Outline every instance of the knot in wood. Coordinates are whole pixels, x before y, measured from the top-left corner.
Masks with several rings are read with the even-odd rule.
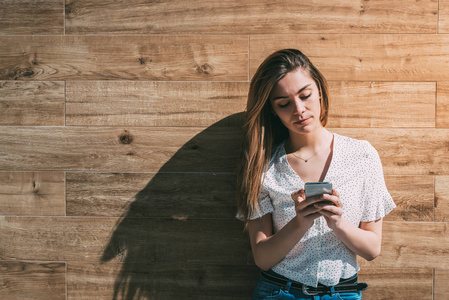
[[[13,76],[14,80],[20,79],[22,77],[31,77],[35,74],[32,68],[27,68],[25,69],[19,69],[15,70],[15,71]]]
[[[205,74],[207,75],[213,72],[213,67],[206,63],[200,66],[197,66],[196,71],[199,73]]]
[[[121,135],[119,139],[122,144],[131,144],[133,140],[133,136],[131,134],[128,130],[124,130],[124,131]]]

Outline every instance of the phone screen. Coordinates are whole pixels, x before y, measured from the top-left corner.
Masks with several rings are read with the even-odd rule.
[[[305,184],[305,194],[306,198],[312,197],[324,194],[332,194],[332,184],[329,182],[309,182]]]

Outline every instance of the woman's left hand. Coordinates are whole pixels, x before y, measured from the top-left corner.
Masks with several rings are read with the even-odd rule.
[[[323,194],[323,202],[319,202],[314,204],[316,208],[320,208],[319,213],[323,215],[326,221],[328,226],[332,229],[334,229],[338,227],[342,219],[343,208],[343,204],[341,200],[338,192],[334,189],[332,189],[332,195],[328,194]]]

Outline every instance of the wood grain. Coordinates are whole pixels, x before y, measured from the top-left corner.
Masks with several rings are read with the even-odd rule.
[[[36,216],[41,215],[64,216],[66,212],[65,203],[65,181],[63,172],[0,172],[0,215],[32,215]]]
[[[449,1],[447,0],[439,0],[438,13],[438,33],[449,33]]]
[[[245,109],[249,83],[245,82],[234,83],[226,82],[161,82],[121,81],[67,81],[66,125],[127,126],[207,126],[230,114],[239,112]],[[328,127],[435,127],[435,83],[419,82],[345,82],[330,82],[331,108]]]
[[[53,299],[66,299],[66,264],[62,262],[31,262],[9,261],[0,261],[0,298],[9,300],[16,299],[40,299],[44,300]]]
[[[152,80],[248,80],[248,37],[239,35],[220,36],[216,35],[166,36],[158,35],[154,36],[11,36],[0,37],[0,79],[9,80],[109,80],[113,79]]]
[[[424,299],[432,300],[433,278],[433,269],[394,269],[372,268],[363,268],[359,273],[359,281],[366,282],[369,286],[367,290],[363,292],[363,300],[387,300],[391,299],[400,300],[400,299],[407,300],[426,300]],[[437,299],[444,299],[442,298],[434,298]]]
[[[447,284],[449,280],[449,270],[447,269],[436,269],[435,272],[434,296],[434,299],[446,299],[449,292],[449,285]]]
[[[49,128],[33,127],[2,127],[3,133],[0,139],[0,170],[56,170],[75,171],[86,170],[109,171],[140,171],[205,172],[234,172],[241,143],[241,130],[236,127],[224,127],[219,124],[206,128],[118,128],[84,127],[53,127]],[[229,122],[225,118],[224,123]]]
[[[364,82],[345,81],[341,82],[329,82],[330,94],[331,98],[328,127],[355,127],[359,128],[368,127],[378,127],[382,128],[391,127],[408,127],[412,128],[423,127],[435,127],[435,104],[436,84],[429,82]]]
[[[390,214],[385,217],[385,220],[390,221],[434,221],[434,192],[435,188],[434,181],[434,176],[386,176],[385,179],[387,187],[394,201],[397,206]],[[437,176],[438,179],[441,176]]]
[[[203,130],[199,128],[134,128],[130,129],[87,127],[58,127],[42,129],[38,127],[3,127],[4,134],[0,140],[0,169],[32,170],[90,170],[157,171],[163,166],[165,171],[186,171],[233,172],[239,151],[241,133],[238,128],[225,128],[218,124]],[[335,129],[335,132],[356,138],[369,140],[379,152],[384,164],[385,173],[398,175],[447,174],[447,160],[445,143],[448,137],[446,130],[425,129],[410,131],[398,129]],[[426,143],[416,143],[412,141],[426,141]],[[226,119],[219,122],[227,123]],[[429,149],[428,144],[434,146]]]
[[[449,176],[437,176],[435,179],[435,221],[440,222],[449,222]]]
[[[2,1],[2,14],[0,20],[0,35],[9,34],[64,34],[64,16],[63,14],[64,0],[37,0],[33,1],[21,0],[6,0]]]
[[[115,173],[67,173],[67,216],[121,216],[125,213],[131,214],[135,217],[160,217],[186,219],[193,218],[209,218],[213,216],[217,219],[232,219],[236,213],[235,190],[235,174],[195,173],[174,174],[170,173],[149,174]]]
[[[449,128],[449,82],[438,82],[437,87],[436,121],[436,127],[441,128]]]
[[[383,267],[408,268],[448,268],[449,264],[449,250],[447,246],[449,239],[447,232],[448,228],[448,223],[427,222],[384,222],[383,230],[382,249],[380,256],[371,262],[368,262],[361,258],[359,260],[360,266]]]
[[[64,103],[65,99],[64,82],[58,81],[40,81],[28,82],[0,81],[0,125],[64,125]]]
[[[358,139],[367,140],[377,149],[382,160],[384,173],[387,175],[445,175],[448,171],[449,157],[447,154],[447,145],[449,137],[448,133],[442,129],[415,129],[411,130],[403,129],[352,129],[334,128],[333,131],[340,134]]]
[[[120,216],[129,209],[134,209],[136,216],[150,217],[206,218],[212,214],[217,218],[231,218],[235,212],[235,174],[182,174],[162,173],[158,174],[122,173],[69,173],[67,175],[67,216]],[[434,217],[433,207],[434,201],[434,176],[386,176],[387,186],[398,207],[387,216],[385,220],[404,221],[433,221]]]
[[[421,34],[401,35],[381,34],[369,35],[353,34],[349,35],[339,34],[296,34],[274,35],[250,35],[250,72],[251,78],[261,62],[274,51],[285,48],[297,48],[304,52],[328,80],[379,81],[440,81],[449,80],[449,74],[444,66],[448,64],[449,50],[449,35]]]
[[[155,172],[160,171],[193,172],[234,172],[241,144],[241,130],[237,127],[226,127],[221,124],[228,124],[240,116],[237,113],[207,128],[150,128],[70,127],[57,127],[47,128],[22,126],[18,127],[2,126],[3,134],[0,138],[0,170],[55,170],[78,171],[88,170],[105,171]],[[416,129],[412,131],[405,129],[347,128],[329,128],[334,132],[350,137],[367,140],[378,150],[386,175],[449,175],[449,156],[447,155],[448,131],[441,129]]]
[[[208,219],[181,219],[176,217],[168,219],[156,218],[136,218],[132,210],[121,219],[117,218],[53,217],[0,217],[0,238],[9,242],[0,244],[0,259],[7,260],[38,260],[100,262],[115,262],[172,263],[181,266],[186,263],[221,264],[246,265],[249,248],[247,237],[243,232],[243,223],[235,218],[224,219],[216,219],[212,216]]]
[[[94,298],[113,299],[115,290],[117,298],[130,299],[136,299],[138,294],[143,299],[175,299],[182,295],[186,299],[250,299],[259,273],[255,266],[237,265],[188,263],[180,265],[171,263],[157,263],[119,264],[115,263],[105,264],[68,262],[68,299],[90,299]]]
[[[259,1],[198,1],[165,1],[149,2],[141,0],[130,1],[130,5],[125,6],[114,1],[105,1],[101,4],[87,0],[66,0],[67,33],[114,33],[118,34],[129,33],[220,33],[224,34],[241,33],[249,33],[253,34],[311,32],[354,33],[397,33],[401,32],[414,33],[436,33],[438,2],[434,0],[417,2],[409,0],[395,1],[370,1],[356,2],[348,0],[313,1],[315,2],[289,0],[275,3],[267,0]],[[121,21],[126,18],[126,22]]]
[[[158,82],[136,81],[67,81],[67,100],[66,109],[67,125],[83,125],[142,126],[208,126],[232,114],[240,112],[245,109],[249,84],[245,82]]]

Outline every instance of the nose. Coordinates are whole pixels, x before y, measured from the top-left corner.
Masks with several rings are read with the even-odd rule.
[[[294,110],[295,108],[294,114],[301,115],[304,113],[305,109],[305,105],[301,99],[296,98],[294,102]]]

